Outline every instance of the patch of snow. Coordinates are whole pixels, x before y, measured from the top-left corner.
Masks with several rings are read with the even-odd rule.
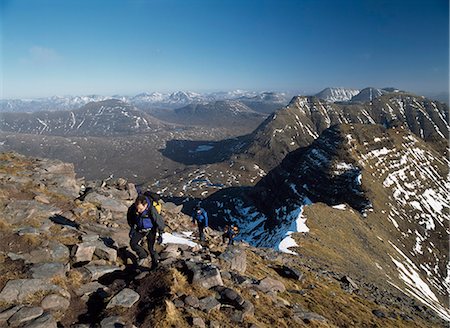
[[[346,208],[346,204],[340,204],[332,206],[332,208],[338,209],[341,210],[345,210]]]
[[[172,234],[170,233],[164,232],[162,236],[163,240],[162,244],[167,244],[171,243],[176,244],[185,244],[191,247],[199,246],[198,245],[198,244],[186,238],[186,237],[190,237],[190,234],[189,236],[184,232],[180,234],[176,233]],[[192,231],[188,233],[192,234]]]

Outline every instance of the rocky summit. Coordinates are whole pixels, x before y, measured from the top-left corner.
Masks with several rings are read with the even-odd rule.
[[[385,268],[382,260],[389,256],[403,271],[405,278],[413,282],[418,263],[400,260],[401,256],[409,257],[409,251],[402,252],[397,241],[391,245],[399,250],[396,255],[380,253],[372,265],[381,268],[364,267],[367,277],[347,268],[349,263],[356,267],[370,258],[370,249],[375,242],[389,248],[388,232],[377,226],[369,214],[366,222],[357,214],[369,209],[366,205],[371,198],[364,190],[355,190],[350,196],[352,209],[343,216],[335,215],[340,211],[320,202],[304,212],[312,217],[308,236],[295,238],[302,246],[295,248],[298,254],[283,253],[273,248],[255,247],[241,241],[229,247],[222,242],[222,232],[208,228],[206,242],[199,242],[186,206],[163,201],[162,207],[166,225],[162,243],[156,245],[161,260],[156,270],[150,270],[145,264],[137,265],[136,257],[130,249],[126,216],[127,209],[137,195],[135,186],[123,178],[98,181],[86,181],[75,176],[73,165],[54,160],[27,157],[10,152],[0,154],[0,315],[0,327],[253,327],[443,327],[448,319],[446,309],[439,307],[443,297],[437,292],[430,294],[426,284],[406,287],[398,283],[391,268]],[[384,175],[382,165],[365,155],[360,163],[353,164],[372,168],[373,176]],[[428,233],[421,233],[416,254],[426,253],[436,242],[427,239]],[[420,220],[428,222],[428,232],[432,234],[431,220],[417,212]],[[341,240],[331,248],[326,248],[327,238]],[[333,235],[322,234],[327,225],[332,227]],[[379,238],[365,238],[372,228]],[[350,144],[370,142],[347,138]],[[421,289],[425,303],[415,298]],[[427,271],[441,270],[438,262],[438,268],[427,266]],[[409,222],[397,220],[397,224],[402,227]],[[349,134],[350,130],[328,133]],[[385,214],[392,221],[394,212]],[[385,250],[381,246],[373,249],[378,252]],[[373,141],[388,145],[387,140]],[[352,230],[351,239],[344,232]],[[433,220],[437,232],[440,224]],[[379,204],[372,204],[375,211]],[[356,176],[348,175],[349,181]],[[389,282],[381,285],[380,280]],[[400,186],[391,184],[394,189]]]

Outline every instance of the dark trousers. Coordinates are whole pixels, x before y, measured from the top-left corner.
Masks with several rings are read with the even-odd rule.
[[[223,243],[226,243],[228,238],[228,245],[234,245],[234,235],[232,235],[228,233],[224,233],[222,236]]]
[[[205,239],[204,232],[205,224],[203,222],[197,221],[199,232],[199,237],[201,241],[204,241]]]
[[[136,231],[132,236],[130,241],[130,245],[132,249],[136,252],[140,260],[148,256],[148,252],[143,247],[138,244],[145,236],[147,238],[147,242],[148,250],[151,256],[153,266],[156,265],[159,258],[157,253],[154,248],[156,239],[156,230],[152,229],[151,231],[145,232]]]

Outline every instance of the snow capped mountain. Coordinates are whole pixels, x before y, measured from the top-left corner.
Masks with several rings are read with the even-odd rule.
[[[242,98],[246,101],[253,102],[258,102],[260,105],[286,102],[285,95],[281,93],[266,92],[262,93],[253,92],[249,92],[241,90],[234,91],[205,93],[198,93],[187,91],[179,91],[171,93],[151,92],[145,92],[132,96],[123,96],[119,95],[109,96],[90,95],[86,96],[68,96],[64,97],[56,96],[46,98],[30,99],[0,99],[0,112],[27,112],[44,111],[71,110],[79,108],[91,102],[96,102],[109,99],[115,99],[132,104],[142,109],[160,108],[173,109],[182,107],[194,103],[200,103],[213,102],[219,100],[232,100]]]
[[[332,102],[348,101],[350,100],[360,92],[361,91],[357,89],[341,88],[331,88],[329,87],[324,89],[315,95],[318,98],[328,102]]]
[[[382,95],[387,93],[389,91],[387,91],[383,89],[379,89],[371,87],[367,87],[369,88],[362,89],[358,94],[354,95],[351,99],[352,102],[361,102],[361,103],[373,101],[374,99],[379,97]]]
[[[300,147],[307,146],[314,140],[326,129],[335,124],[361,123],[368,124],[382,124],[388,126],[399,124],[403,124],[419,137],[431,142],[444,153],[446,148],[447,137],[450,131],[448,105],[405,93],[389,93],[381,97],[376,98],[371,103],[357,104],[342,104],[325,102],[315,97],[296,96],[290,101],[289,105],[277,111],[271,115],[253,132],[252,137],[246,140],[246,145],[242,147],[244,154],[257,162],[259,166],[265,169],[270,169],[278,165],[286,154]]]
[[[79,108],[91,102],[97,102],[113,98],[114,97],[95,95],[89,95],[87,96],[54,96],[46,98],[28,99],[0,99],[0,112],[24,112],[47,111],[70,110]]]

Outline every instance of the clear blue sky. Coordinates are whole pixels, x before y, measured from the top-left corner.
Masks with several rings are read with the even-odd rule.
[[[449,54],[449,0],[443,0],[165,0],[1,0],[1,98],[9,98],[93,94],[111,95],[116,94],[132,95],[144,91],[173,91],[177,90],[206,91],[239,89],[254,90],[286,90],[301,93],[314,93],[328,86],[363,88],[367,86],[383,87],[392,86],[422,94],[448,92]]]

